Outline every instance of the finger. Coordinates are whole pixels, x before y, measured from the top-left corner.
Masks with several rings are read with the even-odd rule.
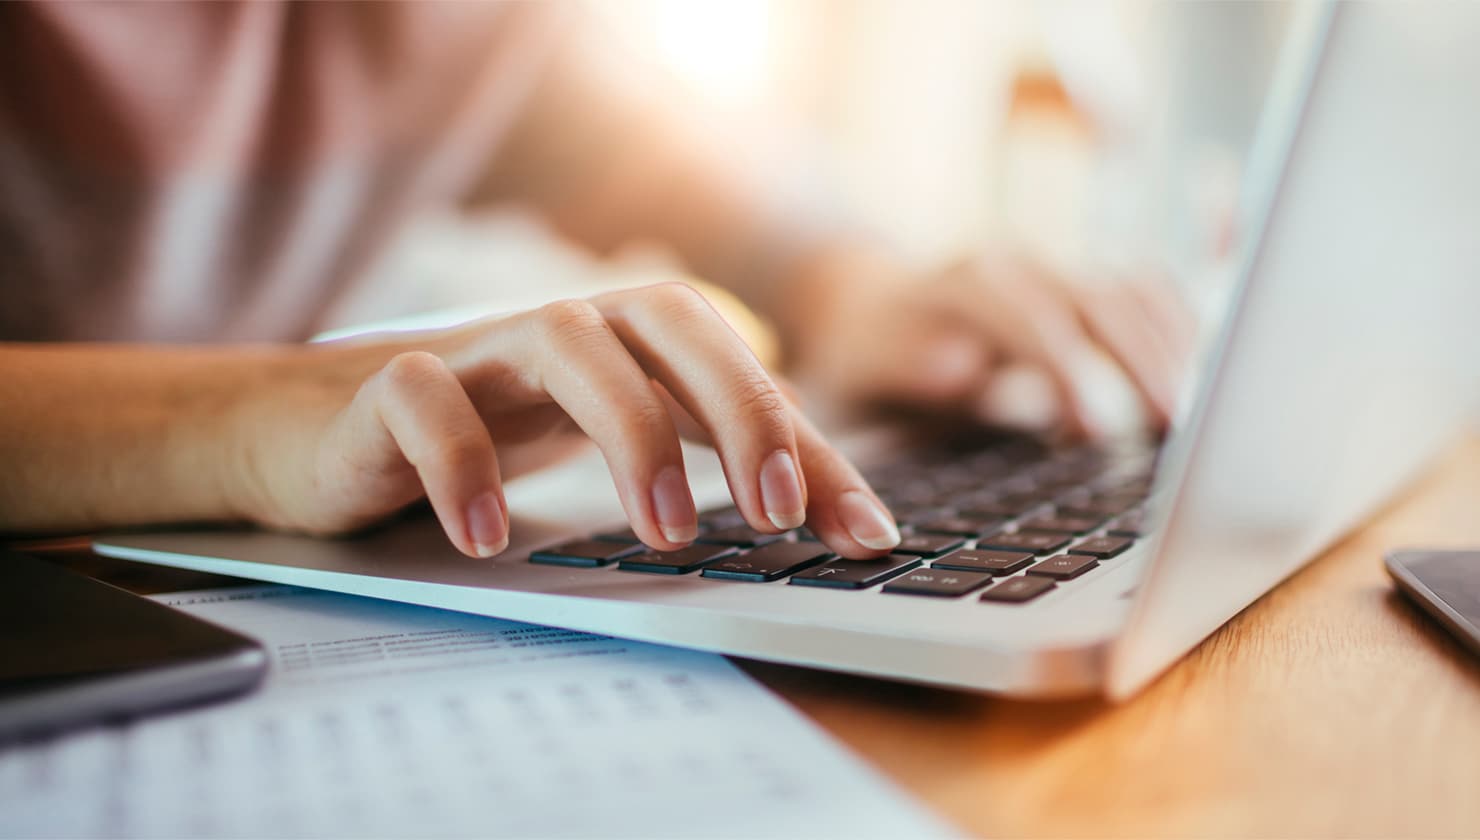
[[[774,381],[741,339],[699,293],[681,284],[672,283],[603,295],[593,300],[631,356],[705,429],[719,453],[733,500],[750,525],[762,531],[777,532],[797,527],[805,521],[808,492],[801,465],[789,407]]]
[[[1047,434],[1064,426],[1064,410],[1060,393],[1041,367],[1021,362],[1015,362],[998,366],[982,384],[971,408],[977,418],[990,425],[1036,434]]]
[[[1049,375],[1067,411],[1069,429],[1095,437],[1104,434],[1095,409],[1095,385],[1088,374],[1095,349],[1072,306],[1048,284],[1005,260],[974,268],[964,269],[960,275],[965,288],[950,289],[949,293],[957,296],[957,312],[1003,349],[1003,355],[1038,365]],[[960,301],[974,299],[987,301],[979,305],[960,305]]]
[[[899,544],[900,534],[892,516],[851,463],[829,444],[808,419],[796,411],[793,418],[803,467],[808,479],[810,494],[807,516],[808,527],[831,549],[846,557],[865,558],[881,555]]]
[[[1128,281],[1128,291],[1157,326],[1156,335],[1172,362],[1178,384],[1182,381],[1196,348],[1197,334],[1197,321],[1177,286],[1163,275],[1150,274]]]
[[[930,404],[959,404],[969,396],[987,374],[991,361],[988,345],[973,330],[946,314],[931,311],[929,323],[922,323],[913,329],[900,324],[903,334],[912,336],[912,340],[901,345],[890,345],[888,354],[871,368],[870,390],[893,399]]]
[[[587,301],[559,301],[518,317],[525,329],[497,332],[491,337],[493,358],[522,358],[521,369],[532,373],[539,380],[528,384],[548,394],[601,449],[630,523],[644,544],[671,551],[691,542],[697,535],[697,517],[673,420],[647,377],[598,311]]]
[[[825,440],[798,407],[794,394],[781,382],[783,394],[789,406],[797,436],[803,472],[807,476],[809,501],[806,523],[829,548],[849,557],[875,557],[898,544],[899,532],[892,516],[853,466]],[[670,409],[678,420],[681,433],[698,441],[709,443],[708,432],[688,415],[686,410],[669,396]]]
[[[659,394],[673,419],[678,433],[682,439],[703,444],[712,448],[714,444],[707,430],[696,420],[686,410],[661,383],[653,381],[652,384]],[[801,406],[801,392],[785,378],[780,376],[773,376],[773,381],[789,405]]]
[[[349,413],[359,418],[358,446],[386,452],[393,447],[414,470],[442,526],[456,547],[470,556],[491,557],[508,545],[509,527],[496,453],[490,434],[456,376],[435,354],[411,351],[394,357],[357,395]]]
[[[1175,370],[1172,356],[1157,337],[1162,327],[1151,318],[1124,285],[1105,283],[1092,288],[1086,287],[1071,293],[1075,295],[1083,319],[1090,332],[1129,376],[1160,422],[1165,423],[1171,416],[1175,397]]]

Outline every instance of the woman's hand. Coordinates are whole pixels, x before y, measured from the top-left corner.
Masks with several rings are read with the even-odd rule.
[[[369,524],[425,496],[454,545],[468,555],[486,557],[504,550],[511,535],[502,479],[540,465],[570,440],[588,437],[601,448],[632,528],[647,545],[664,550],[678,549],[697,536],[697,519],[680,449],[681,430],[707,438],[717,448],[736,506],[755,529],[774,534],[806,523],[830,548],[850,557],[873,556],[894,546],[900,538],[892,519],[855,469],[803,418],[747,347],[700,294],[682,284],[666,284],[550,304],[537,310],[408,340],[310,349],[300,373],[243,401],[245,453],[252,481],[239,496],[242,513],[261,524],[316,533],[341,532]]]
[[[1038,427],[1057,426],[1095,438],[1110,433],[1116,392],[1137,394],[1150,425],[1161,427],[1171,418],[1194,341],[1194,322],[1169,283],[1146,278],[1106,279],[1095,282],[1066,278],[1014,257],[981,257],[922,278],[909,278],[880,261],[857,252],[841,252],[816,261],[802,277],[797,302],[807,320],[789,336],[798,383],[840,404],[905,403]],[[1046,383],[1046,389],[1025,387],[1008,394],[1002,386]]]

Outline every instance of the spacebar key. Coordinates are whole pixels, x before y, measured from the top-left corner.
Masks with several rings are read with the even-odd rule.
[[[834,556],[818,543],[808,542],[776,542],[756,549],[747,554],[718,561],[707,566],[701,573],[703,577],[756,582],[774,581]]]

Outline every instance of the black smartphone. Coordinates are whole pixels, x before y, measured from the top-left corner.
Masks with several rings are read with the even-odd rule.
[[[120,719],[243,692],[255,687],[266,674],[269,658],[260,644],[244,636],[42,560],[0,550],[0,741],[29,737],[112,719]]]
[[[1386,567],[1400,589],[1453,634],[1476,655],[1480,655],[1480,550],[1437,550],[1405,549],[1391,552],[1385,558]]]

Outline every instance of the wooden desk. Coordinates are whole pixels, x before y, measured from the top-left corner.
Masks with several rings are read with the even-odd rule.
[[[1480,664],[1396,594],[1380,562],[1384,552],[1399,545],[1480,546],[1480,441],[1471,440],[1453,450],[1435,470],[1359,531],[1239,615],[1140,696],[1116,708],[1096,701],[1039,705],[750,663],[750,670],[900,784],[972,834],[1009,837],[1396,837],[1480,836]]]
[[[1373,521],[1237,617],[1142,695],[1116,708],[1097,701],[1026,703],[758,663],[744,666],[895,780],[971,834],[1014,837],[1311,836],[1378,837],[1480,836],[1480,665],[1396,595],[1380,564],[1383,551],[1403,545],[1480,545],[1480,439],[1457,446],[1439,467]],[[84,569],[145,592],[216,584],[220,578],[96,559],[80,561]]]

